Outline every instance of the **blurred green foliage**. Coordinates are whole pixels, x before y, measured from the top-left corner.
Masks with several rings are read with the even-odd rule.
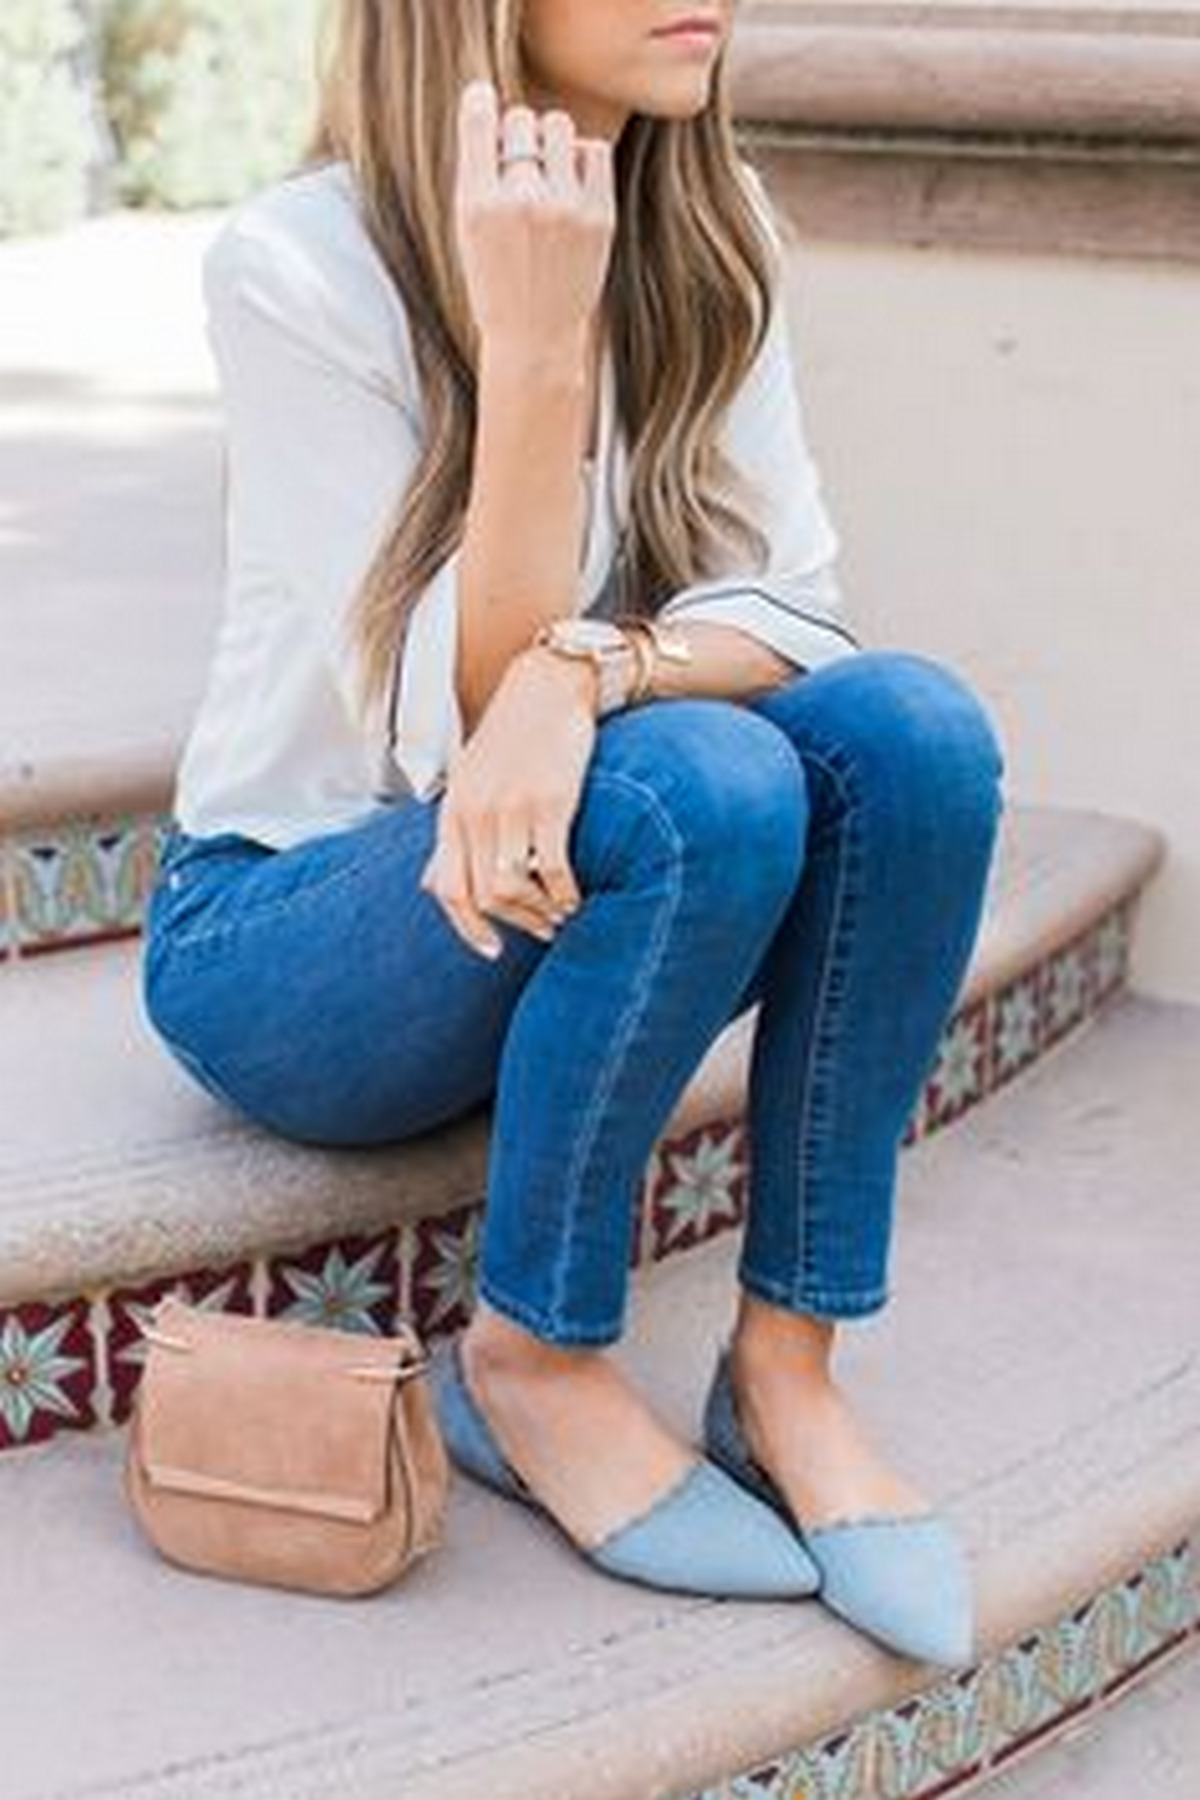
[[[316,35],[322,0],[106,0],[102,24],[101,57],[104,104],[118,147],[117,190],[122,202],[183,208],[229,203],[284,171],[297,157],[310,122],[314,96]]]
[[[83,216],[88,204],[88,169],[94,152],[92,111],[85,81],[80,81],[75,61],[87,34],[82,16],[70,0],[0,0],[0,235],[48,230]]]
[[[317,32],[329,0],[0,0],[0,235],[48,229],[74,221],[98,204],[178,208],[229,204],[286,171],[297,159],[310,128],[315,100]]]

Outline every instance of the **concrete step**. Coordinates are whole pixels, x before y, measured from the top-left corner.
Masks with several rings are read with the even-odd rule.
[[[214,370],[204,330],[200,259],[224,217],[223,209],[172,214],[127,208],[63,232],[0,243],[0,379],[5,397],[0,419],[0,491],[3,495],[5,649],[0,664],[0,836],[94,813],[109,819],[163,806],[184,726],[200,698],[221,604],[221,431]]]
[[[890,1655],[810,1600],[799,1603],[712,1601],[640,1590],[592,1571],[546,1522],[455,1474],[445,1542],[394,1589],[355,1604],[257,1589],[180,1571],[140,1538],[119,1489],[122,1431],[73,1435],[54,1453],[0,1457],[4,1800],[234,1800],[479,1800],[783,1800],[801,1793],[895,1800],[947,1793],[1005,1764],[1200,1640],[1200,1319],[1195,1302],[1200,1117],[1189,1099],[1200,1082],[1200,1012],[1124,997],[1065,1057],[1046,1060],[957,1128],[915,1145],[903,1165],[890,1306],[842,1334],[839,1371],[877,1442],[944,1508],[966,1537],[979,1597],[978,1662],[948,1674]],[[732,1315],[736,1243],[728,1236],[639,1273],[622,1358],[676,1430],[693,1432],[715,1345]]]
[[[126,1417],[140,1368],[139,1319],[170,1285],[214,1306],[335,1316],[366,1330],[387,1329],[398,1308],[430,1336],[462,1324],[471,1303],[478,1224],[486,1183],[490,1106],[402,1145],[362,1150],[304,1147],[274,1136],[211,1098],[175,1063],[143,1017],[139,980],[140,943],[133,941],[73,954],[19,958],[0,977],[0,1091],[5,1098],[0,1160],[0,1327],[18,1347],[53,1339],[65,1363],[60,1381],[37,1403],[0,1406],[0,1449]],[[1140,826],[1095,815],[1036,810],[1011,815],[972,971],[911,1125],[914,1138],[941,1130],[1093,1017],[1123,984],[1136,896],[1162,855],[1160,839]],[[634,1259],[650,1262],[740,1222],[750,1152],[743,1119],[755,1014],[751,1012],[719,1036],[689,1082],[647,1168]],[[22,1361],[15,1348],[7,1359],[10,1382]]]

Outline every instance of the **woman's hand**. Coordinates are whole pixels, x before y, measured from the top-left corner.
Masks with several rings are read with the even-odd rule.
[[[570,113],[558,108],[539,114],[522,104],[501,110],[495,87],[489,80],[467,83],[460,96],[455,212],[459,251],[474,317],[484,343],[536,350],[584,341],[593,315],[599,309],[616,221],[611,147],[605,139],[578,139]],[[504,157],[518,151],[541,157],[504,166]]]
[[[579,905],[581,898],[567,855],[569,832],[596,737],[596,675],[591,663],[567,663],[548,650],[531,650],[513,657],[473,733],[451,760],[440,808],[437,845],[421,876],[420,886],[435,895],[466,944],[486,955],[499,955],[504,943],[482,915],[491,914],[551,942],[556,926]],[[537,873],[523,869],[528,848],[536,849]]]

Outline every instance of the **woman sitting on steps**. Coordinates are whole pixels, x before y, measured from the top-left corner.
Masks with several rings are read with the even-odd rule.
[[[458,1466],[549,1517],[596,1569],[657,1586],[725,1596],[816,1597],[897,1652],[954,1664],[972,1654],[972,1598],[964,1554],[946,1519],[872,1446],[832,1368],[836,1327],[885,1306],[898,1147],[968,965],[1000,812],[1001,757],[981,706],[953,673],[919,656],[862,649],[841,618],[833,533],[802,426],[784,309],[782,240],[764,188],[734,147],[725,74],[732,0],[342,0],[334,14],[318,129],[302,167],[237,206],[208,249],[203,278],[228,434],[228,564],[224,614],[204,697],[186,746],[144,944],[144,1005],[167,1046],[206,1089],[279,1134],[319,1145],[393,1144],[495,1099],[475,1312],[433,1369],[444,1436]],[[753,1156],[737,1284],[696,1444],[680,1441],[607,1352],[623,1334],[633,1214],[652,1150],[715,1035],[758,1002],[747,1115]]]

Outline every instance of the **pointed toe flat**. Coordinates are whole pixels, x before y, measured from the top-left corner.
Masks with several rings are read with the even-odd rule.
[[[545,1517],[588,1562],[605,1573],[653,1587],[723,1597],[798,1599],[815,1593],[820,1577],[812,1557],[784,1520],[706,1458],[699,1458],[646,1511],[624,1522],[595,1545],[581,1545],[539,1499],[503,1455],[481,1409],[468,1387],[457,1337],[433,1358],[429,1376],[447,1452],[461,1470],[508,1498],[519,1501]]]
[[[738,1416],[727,1345],[720,1350],[704,1408],[703,1439],[709,1457],[787,1520],[819,1569],[821,1601],[848,1622],[899,1654],[951,1667],[970,1661],[973,1654],[973,1600],[968,1566],[961,1544],[943,1516],[934,1511],[905,1515],[872,1515],[805,1528],[795,1517],[781,1489],[751,1454]]]
[[[957,1538],[940,1514],[932,1512],[894,1517],[876,1515],[807,1529],[804,1541],[822,1571],[821,1600],[846,1620],[900,1654],[953,1668],[970,1661],[973,1653],[972,1597],[966,1560]]]

